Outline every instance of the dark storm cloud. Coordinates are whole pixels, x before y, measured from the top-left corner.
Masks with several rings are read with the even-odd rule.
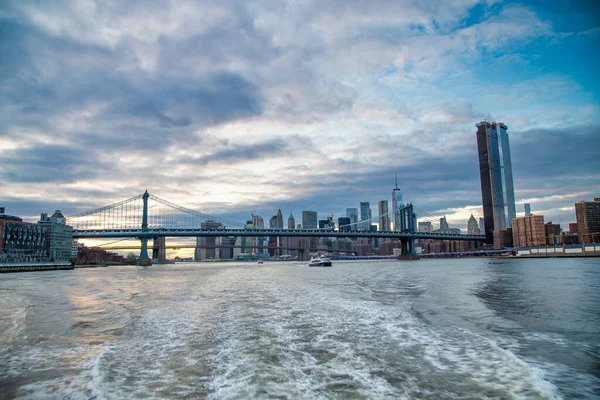
[[[568,175],[572,180],[581,177],[597,176],[600,169],[600,125],[591,125],[589,126],[576,126],[559,129],[535,129],[511,134],[511,152],[514,168],[519,171],[518,176],[523,176],[524,179],[544,181]]]
[[[8,181],[37,183],[52,182],[68,183],[81,179],[91,179],[97,177],[100,172],[106,170],[106,166],[89,152],[82,151],[63,145],[37,145],[25,149],[7,150],[0,153],[0,169],[2,177]]]
[[[262,109],[258,88],[243,77],[230,71],[208,71],[200,76],[183,78],[173,75],[171,70],[167,69],[150,72],[142,70],[127,71],[136,62],[125,42],[111,48],[80,42],[71,37],[51,35],[24,21],[4,18],[0,29],[3,39],[0,45],[2,80],[0,108],[2,135],[14,126],[30,126],[46,130],[53,128],[48,122],[49,118],[69,117],[83,108],[90,108],[94,116],[80,116],[80,120],[95,124],[89,130],[81,133],[82,139],[98,148],[113,146],[121,141],[127,146],[133,138],[140,147],[163,148],[170,141],[178,142],[193,140],[195,129],[260,114]],[[55,128],[53,134],[58,136],[72,134]],[[174,60],[185,58],[185,54],[171,55]]]
[[[282,138],[278,138],[250,145],[228,143],[225,149],[213,153],[199,158],[189,159],[189,162],[199,165],[205,165],[210,163],[227,162],[233,161],[238,162],[248,161],[266,158],[280,155],[288,150],[289,141]]]

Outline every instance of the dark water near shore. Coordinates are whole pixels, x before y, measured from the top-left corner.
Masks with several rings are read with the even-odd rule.
[[[49,399],[201,398],[218,399],[241,398],[355,398],[425,399],[596,398],[600,397],[600,259],[454,259],[450,260],[334,262],[333,268],[311,268],[299,263],[242,263],[180,264],[148,267],[120,267],[6,274],[0,276],[0,398]]]

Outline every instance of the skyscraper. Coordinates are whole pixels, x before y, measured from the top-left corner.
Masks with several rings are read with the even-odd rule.
[[[527,217],[531,215],[531,208],[530,203],[524,203],[524,212],[526,217]]]
[[[397,176],[395,176],[395,187],[392,192],[392,216],[394,224],[394,231],[400,231],[400,207],[402,207],[403,202],[401,189],[398,187],[397,180]]]
[[[364,231],[369,231],[370,229],[371,221],[371,211],[369,202],[360,202],[360,215],[361,225],[360,229]]]
[[[390,229],[390,218],[388,214],[389,213],[388,206],[388,201],[386,200],[382,200],[378,202],[379,220],[378,219],[379,227],[379,231],[389,231]]]
[[[318,229],[318,227],[317,212],[313,211],[302,211],[302,228],[305,229]]]
[[[493,244],[493,231],[512,226],[511,222],[516,216],[511,161],[507,126],[501,123],[483,121],[477,124],[477,140],[484,220],[486,243]]]
[[[360,227],[357,226],[358,216],[358,209],[356,208],[346,208],[346,215],[350,220],[350,226],[351,224],[350,230],[358,230]]]
[[[291,211],[288,220],[288,229],[292,230],[295,229],[295,219],[292,213]]]
[[[467,229],[467,233],[472,234],[480,234],[480,229],[478,225],[477,221],[474,217],[472,213],[468,222]]]
[[[583,201],[575,203],[575,209],[579,239],[582,244],[591,243],[598,243],[600,240],[600,197],[596,198],[595,197],[593,202]]]
[[[283,229],[283,218],[282,213],[280,209],[278,209],[276,216],[276,226],[274,226],[278,229]]]

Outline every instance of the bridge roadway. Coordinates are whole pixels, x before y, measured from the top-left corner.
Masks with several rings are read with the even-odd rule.
[[[383,231],[374,232],[368,231],[348,231],[314,230],[294,229],[296,230],[279,229],[159,229],[150,228],[146,230],[138,229],[85,230],[73,230],[73,238],[131,238],[150,239],[160,237],[226,237],[230,236],[249,237],[327,237],[350,238],[385,238],[410,240],[411,239],[435,239],[481,241],[485,240],[485,235],[439,233],[431,232],[419,232],[409,233],[405,232]]]

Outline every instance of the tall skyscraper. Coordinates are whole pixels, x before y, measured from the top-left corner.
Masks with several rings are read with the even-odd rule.
[[[358,230],[361,228],[357,226],[358,218],[358,209],[356,208],[346,208],[346,215],[350,220],[350,226],[351,224],[350,230]]]
[[[278,211],[276,215],[276,224],[275,228],[279,229],[283,229],[283,218],[282,213],[280,209],[278,209]]]
[[[318,229],[318,227],[317,212],[313,211],[302,211],[302,228],[305,229]]]
[[[531,215],[531,208],[530,203],[524,203],[524,208],[525,216],[527,217]]]
[[[371,211],[369,202],[360,202],[360,213],[361,227],[360,229],[364,231],[369,231],[370,229],[371,221]]]
[[[577,222],[577,226],[580,243],[584,244],[591,243],[596,243],[600,242],[600,197],[598,198],[594,198],[594,202],[582,201],[575,204],[575,210]]]
[[[378,202],[379,220],[378,219],[379,227],[379,231],[390,231],[390,221],[388,205],[388,201],[386,200],[382,200]]]
[[[511,226],[511,221],[516,217],[512,171],[507,126],[501,123],[483,121],[477,124],[477,140],[484,220],[486,243],[493,244],[493,231]]]
[[[395,176],[395,187],[392,192],[392,217],[394,224],[394,231],[399,231],[401,223],[400,222],[400,207],[402,207],[403,202],[401,189],[398,187],[397,180],[397,176]]]
[[[290,216],[288,218],[288,229],[292,230],[295,229],[295,219],[292,213],[293,212],[290,212]]]

